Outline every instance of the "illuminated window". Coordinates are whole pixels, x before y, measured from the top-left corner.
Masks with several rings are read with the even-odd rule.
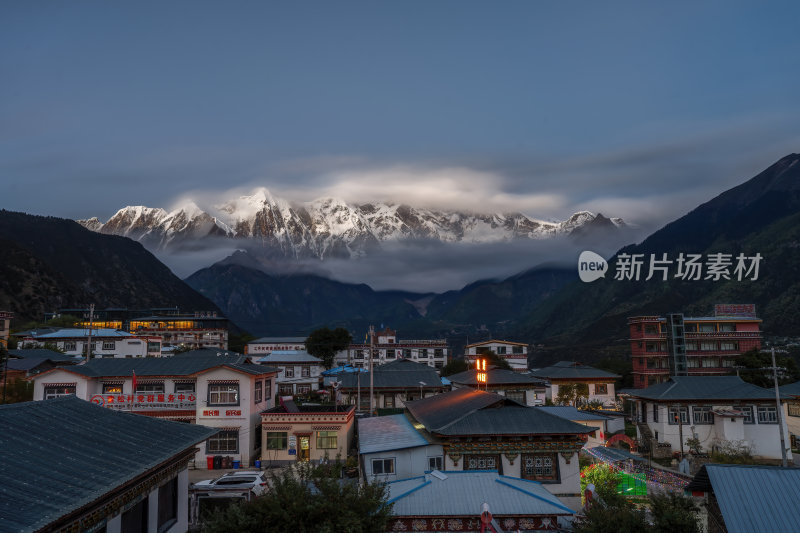
[[[103,383],[102,394],[122,394],[123,390],[123,387],[121,383]]]

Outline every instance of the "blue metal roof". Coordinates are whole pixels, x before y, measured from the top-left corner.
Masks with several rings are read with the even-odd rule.
[[[174,422],[103,408],[71,395],[55,399],[0,406],[0,448],[2,455],[0,466],[0,532],[17,533],[37,531],[64,516],[93,502],[215,434],[219,430],[199,425]]]
[[[387,483],[388,501],[393,503],[392,514],[396,516],[470,516],[479,517],[484,503],[488,503],[492,515],[573,515],[572,511],[538,482],[500,475],[495,471],[445,471],[443,479],[429,473],[422,476]]]
[[[703,466],[686,490],[714,491],[728,533],[759,533],[800,532],[800,469],[755,465],[728,465],[708,464]]]
[[[413,426],[403,413],[397,415],[363,418],[358,420],[358,430],[359,450],[361,454],[380,452],[428,445],[429,443]]]

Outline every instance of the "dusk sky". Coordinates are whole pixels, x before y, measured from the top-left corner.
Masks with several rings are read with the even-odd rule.
[[[11,1],[0,4],[0,208],[73,218],[108,217],[126,204],[168,208],[184,197],[212,199],[265,187],[277,195],[300,201],[334,194],[347,200],[392,200],[487,211],[518,211],[541,218],[562,219],[583,208],[646,226],[667,222],[728,188],[745,181],[800,146],[800,39],[796,26],[800,11],[798,2],[544,2],[201,2],[182,2]]]

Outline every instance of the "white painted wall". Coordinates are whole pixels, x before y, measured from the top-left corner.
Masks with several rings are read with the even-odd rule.
[[[428,457],[443,456],[442,445],[432,445],[366,454],[362,455],[364,474],[365,479],[370,480],[374,479],[387,482],[421,475],[430,470]],[[395,474],[374,475],[372,471],[372,459],[395,459]]]

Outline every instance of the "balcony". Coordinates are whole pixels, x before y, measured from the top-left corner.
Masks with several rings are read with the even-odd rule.
[[[685,332],[685,339],[737,339],[735,338],[750,339],[761,338],[761,332],[732,332]]]

